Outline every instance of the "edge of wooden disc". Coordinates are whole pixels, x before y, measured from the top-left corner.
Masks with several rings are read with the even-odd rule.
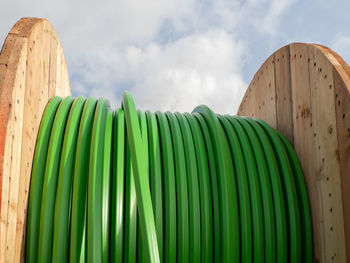
[[[329,48],[315,44],[293,43],[278,50],[267,59],[256,73],[247,90],[242,101],[237,114],[263,119],[269,124],[282,132],[293,145],[302,166],[308,190],[311,209],[314,237],[314,254],[315,262],[328,262],[332,261],[345,262],[350,259],[350,159],[350,68],[341,57]]]
[[[0,262],[15,262],[24,261],[24,253],[26,216],[30,176],[35,143],[41,116],[49,99],[56,95],[63,96],[71,95],[68,75],[62,48],[54,28],[47,20],[38,18],[22,18],[13,27],[8,34],[0,54],[0,220]]]

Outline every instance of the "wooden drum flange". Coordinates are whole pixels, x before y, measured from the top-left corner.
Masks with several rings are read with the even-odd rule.
[[[295,43],[279,49],[267,59],[255,75],[245,94],[238,111],[238,115],[243,115],[262,119],[285,134],[293,145],[301,163],[307,185],[312,214],[314,238],[314,252],[315,262],[348,262],[350,258],[350,144],[350,74],[349,66],[333,51],[323,46],[313,44]]]
[[[55,31],[50,23],[46,19],[30,18],[23,18],[15,24],[9,33],[5,41],[0,54],[0,202],[0,262],[18,262],[24,259],[25,230],[28,193],[35,142],[42,113],[49,99],[56,95],[65,96],[70,95],[69,79],[61,45]]]

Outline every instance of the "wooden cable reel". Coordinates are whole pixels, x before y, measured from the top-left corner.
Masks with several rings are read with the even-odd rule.
[[[313,220],[314,242],[314,255],[316,263],[329,261],[346,262],[350,256],[350,226],[345,222],[350,222],[350,194],[345,189],[350,186],[350,162],[349,158],[350,136],[350,112],[349,93],[350,89],[349,66],[336,54],[327,48],[318,45],[297,43],[283,47],[268,58],[254,77],[245,95],[238,111],[238,115],[260,118],[283,133],[293,145],[302,165],[308,189]],[[30,176],[36,137],[42,113],[49,99],[56,95],[63,96],[70,95],[69,81],[63,53],[57,35],[49,22],[43,19],[23,18],[12,28],[5,41],[0,56],[0,105],[1,109],[0,136],[0,201],[0,262],[24,261],[24,250],[26,214]]]

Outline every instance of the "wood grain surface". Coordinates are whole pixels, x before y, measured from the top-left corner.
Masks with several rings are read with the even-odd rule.
[[[31,168],[36,138],[42,114],[46,105],[50,98],[56,95],[65,96],[70,95],[69,79],[61,45],[55,31],[50,23],[46,19],[32,18],[23,18],[15,24],[9,33],[5,41],[0,54],[0,220],[0,262],[15,262],[24,261],[24,253],[26,217]]]
[[[303,169],[308,191],[311,208],[314,239],[314,254],[315,262],[349,262],[350,258],[350,119],[350,68],[341,57],[327,47],[315,44],[293,43],[278,50],[268,58],[255,75],[242,101],[237,114],[259,118],[264,120],[272,126],[283,132],[293,145]],[[268,94],[276,99],[266,104],[268,98],[262,94]],[[272,62],[274,67],[265,67]]]

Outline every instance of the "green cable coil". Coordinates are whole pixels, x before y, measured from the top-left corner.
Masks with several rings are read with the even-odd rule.
[[[51,98],[43,114],[35,147],[29,196],[26,243],[26,262],[234,262],[313,262],[312,226],[308,197],[301,167],[292,146],[284,136],[261,120],[251,118],[214,114],[207,106],[198,106],[192,113],[144,112],[137,110],[130,94],[123,92],[122,108],[112,111],[107,100],[81,97]]]

